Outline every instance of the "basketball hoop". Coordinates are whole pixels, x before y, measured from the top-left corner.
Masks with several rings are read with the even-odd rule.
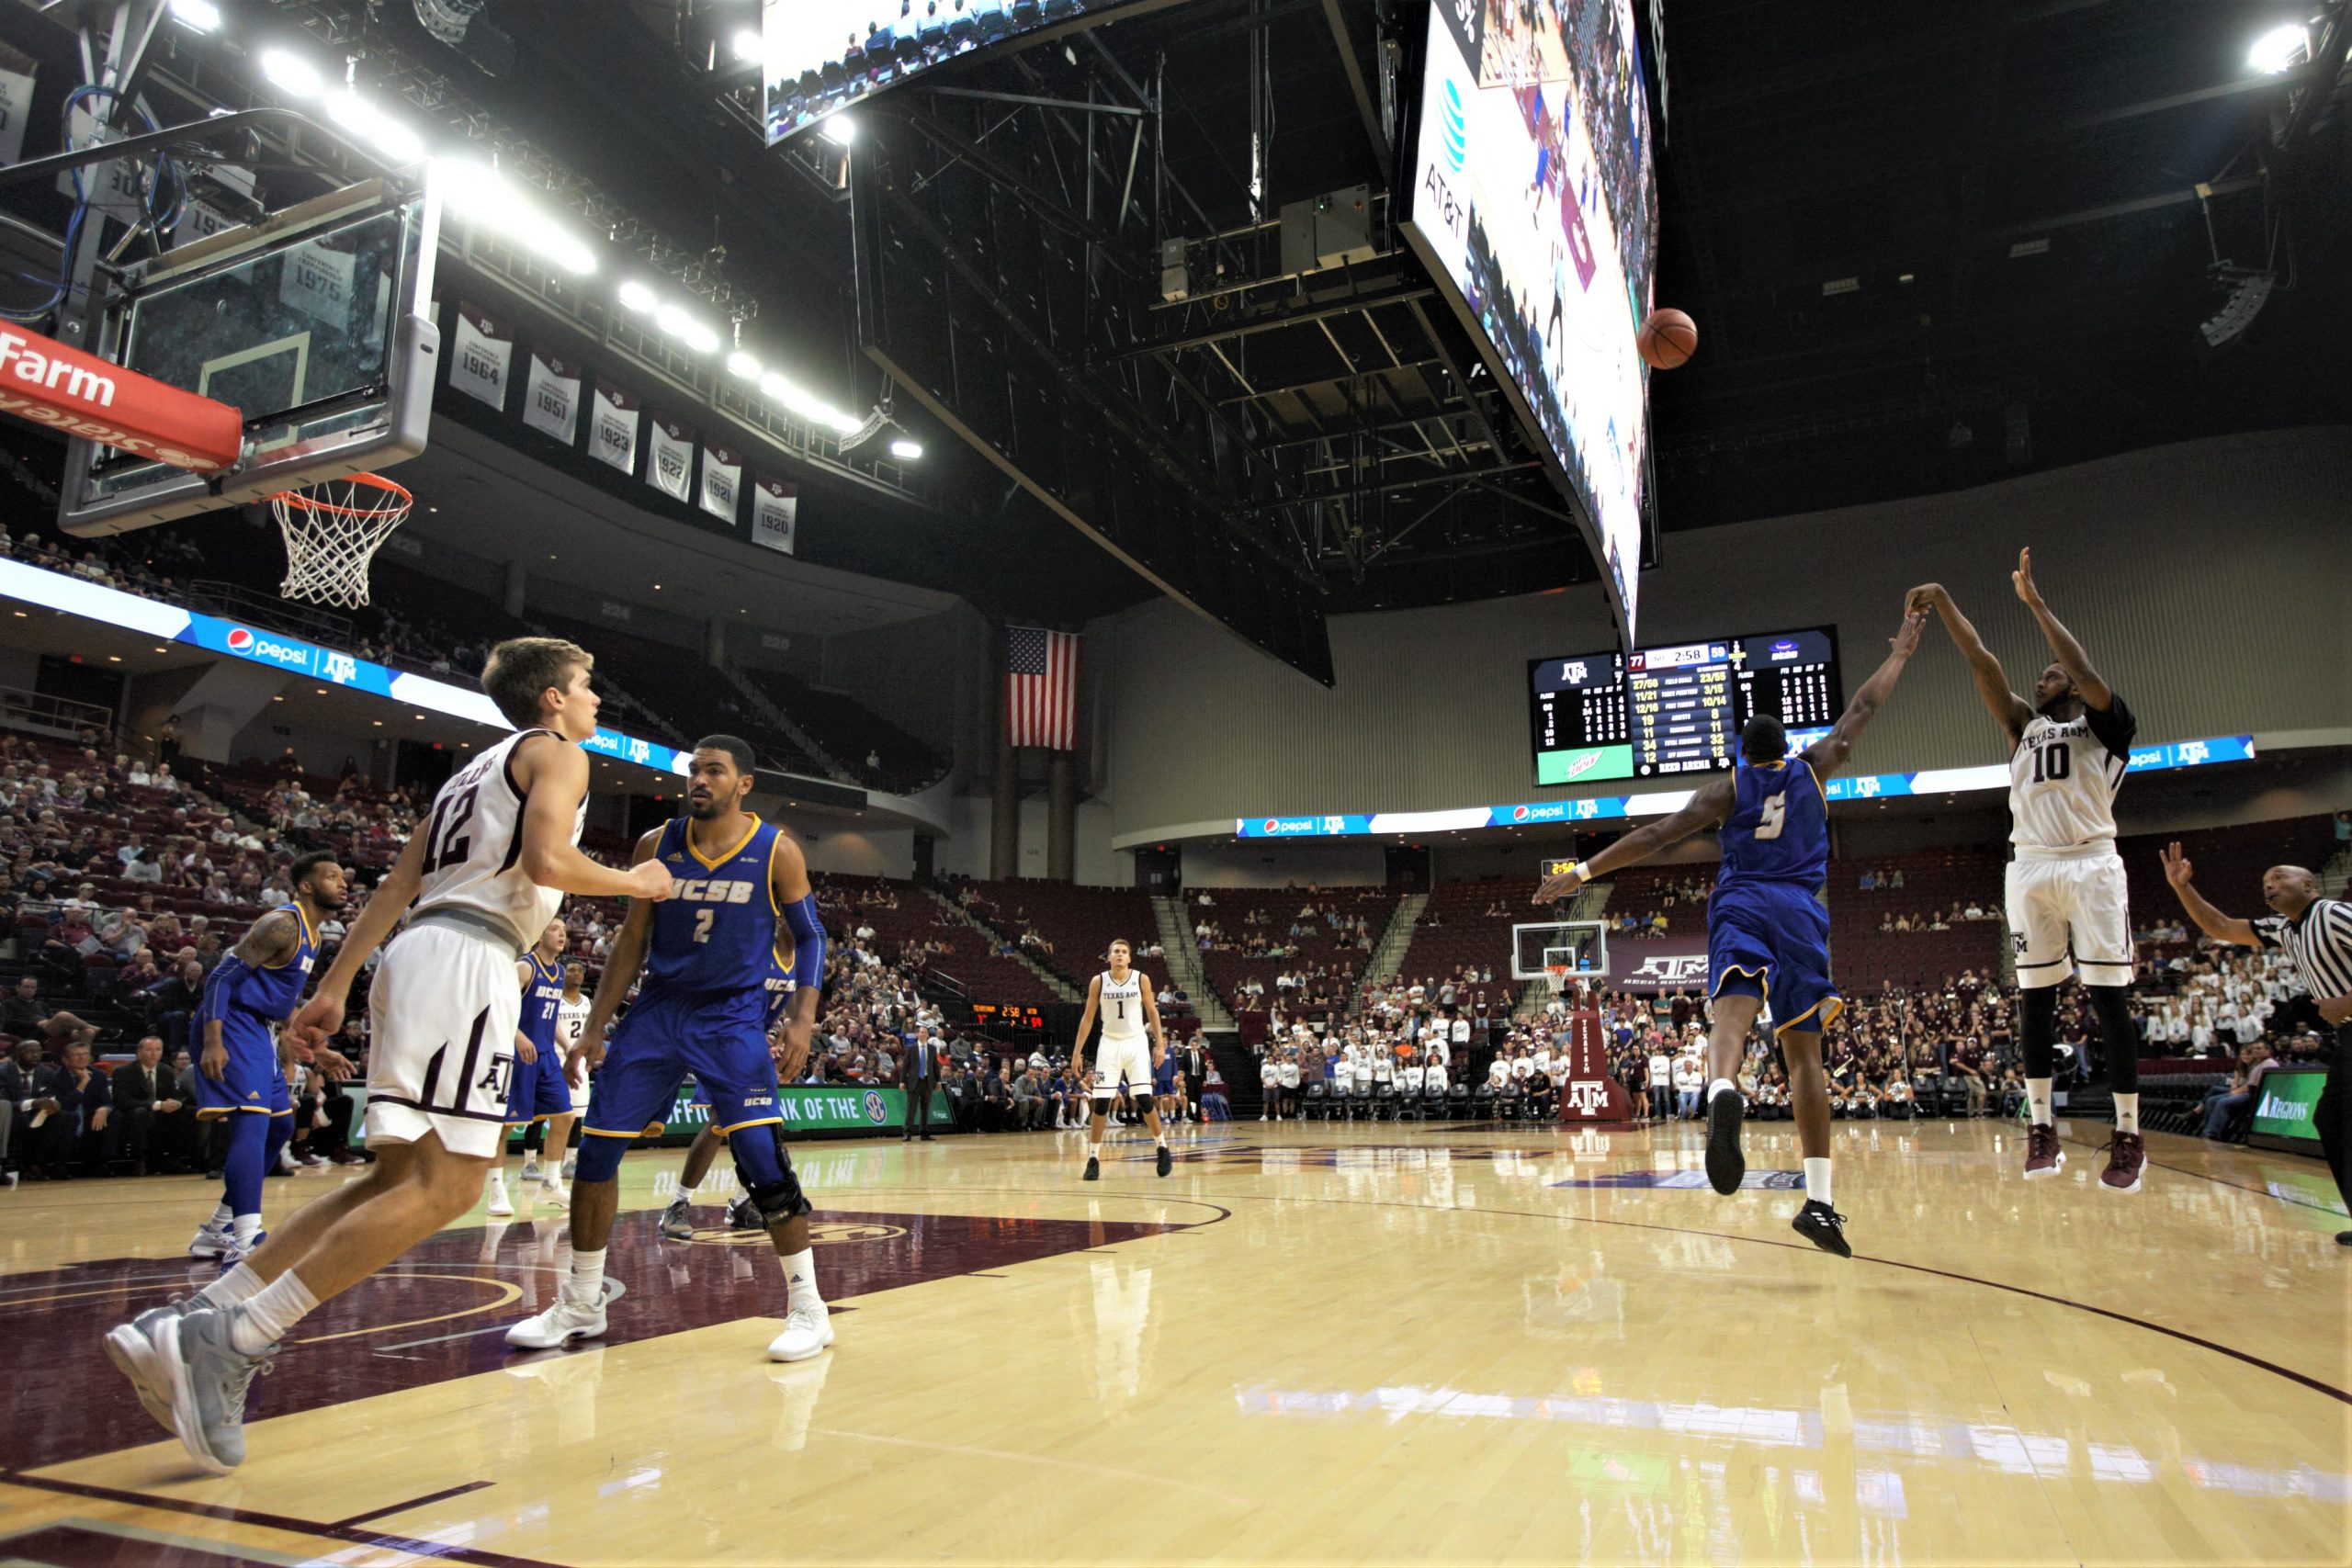
[[[1571,969],[1567,964],[1547,964],[1544,967],[1546,983],[1550,997],[1556,1000],[1563,996]]]
[[[379,545],[410,515],[413,498],[402,486],[372,473],[357,473],[275,493],[268,499],[285,542],[288,566],[280,594],[357,609],[369,604],[368,567]]]

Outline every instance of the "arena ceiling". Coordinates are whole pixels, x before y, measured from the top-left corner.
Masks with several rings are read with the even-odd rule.
[[[1893,6],[1869,0],[1636,0],[1644,26],[1663,25],[1659,299],[1699,320],[1699,358],[1654,380],[1657,521],[1670,554],[1676,531],[1964,487],[2150,445],[2256,427],[2352,421],[2346,362],[2352,165],[2342,114],[2346,0],[1984,0]],[[1323,612],[1518,594],[1591,580],[1592,565],[1567,513],[1408,253],[1399,250],[1212,311],[1141,310],[1070,356],[1074,407],[1104,409],[1124,474],[1063,472],[1024,486],[1067,442],[1014,456],[983,417],[899,392],[899,416],[926,441],[936,513],[845,493],[806,519],[805,556],[816,564],[960,593],[987,612],[1073,624],[1170,590],[1283,660],[1318,674]],[[1018,209],[1084,250],[1096,276],[1158,276],[1144,229],[1084,193],[1125,162],[1085,141],[1088,116],[1018,98],[1148,106],[1156,132],[1142,162],[1168,233],[1205,241],[1238,285],[1264,260],[1256,211],[1360,183],[1385,193],[1396,162],[1381,133],[1378,39],[1418,29],[1419,0],[1142,0],[1106,21],[939,67],[873,101],[876,160],[895,179],[889,243],[922,239],[967,276],[952,321],[973,344],[1012,355],[1044,291],[972,226]],[[670,269],[733,301],[763,340],[867,401],[887,387],[860,320],[848,180],[814,138],[770,151],[759,136],[754,76],[728,41],[758,18],[756,0],[484,0],[458,49],[428,34],[412,0],[236,0],[231,32],[301,29],[477,141],[526,141],[654,239]],[[2195,332],[2236,279],[2259,271],[2277,288],[2238,343],[2202,353]],[[2312,19],[2316,60],[2274,75],[2249,69],[2249,42],[2275,23]],[[200,85],[238,66],[175,58],[159,70]],[[1263,209],[1250,202],[1252,135],[1262,151]]]

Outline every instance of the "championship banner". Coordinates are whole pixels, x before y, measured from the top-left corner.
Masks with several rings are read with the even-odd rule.
[[[690,502],[695,432],[677,421],[657,416],[650,422],[650,457],[646,477],[648,484],[682,502]]]
[[[1612,972],[1606,981],[1611,987],[1652,991],[1689,988],[1703,995],[1709,984],[1709,957],[1704,942],[1652,941],[1636,937],[1612,942],[1611,952]],[[1630,968],[1623,967],[1628,961],[1638,959]]]
[[[704,445],[698,503],[702,510],[731,525],[737,520],[741,487],[741,468],[740,456],[716,444]]]
[[[459,301],[453,350],[449,355],[449,385],[503,412],[505,406],[514,339],[513,330],[471,304]]]
[[[642,406],[639,400],[619,387],[600,378],[594,389],[591,412],[589,455],[625,472],[634,472]]]
[[[582,370],[579,365],[545,355],[535,349],[529,355],[526,398],[522,414],[524,423],[569,446],[575,442]]]
[[[755,544],[786,554],[794,554],[797,527],[797,486],[763,475],[758,479],[752,492],[752,539]]]

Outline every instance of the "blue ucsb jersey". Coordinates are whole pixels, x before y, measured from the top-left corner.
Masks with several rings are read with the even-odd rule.
[[[288,904],[278,909],[292,915],[299,933],[296,948],[285,962],[276,966],[253,966],[232,953],[224,956],[208,979],[198,1018],[220,1020],[226,1028],[241,1016],[272,1024],[281,1023],[294,1013],[315,962],[317,948],[316,934],[299,905]]]
[[[562,960],[549,965],[534,950],[524,957],[533,971],[524,994],[518,1028],[542,1056],[556,1051],[558,1018],[563,997]]]
[[[741,840],[717,858],[706,858],[695,849],[689,835],[691,818],[675,818],[664,827],[657,852],[675,881],[673,897],[654,906],[646,973],[646,989],[698,996],[729,992],[768,994],[767,981],[775,964],[781,921],[772,890],[770,864],[779,829],[754,818]]]
[[[1740,763],[1736,772],[1736,804],[1720,832],[1722,854],[1718,887],[1759,883],[1788,884],[1817,890],[1825,886],[1828,847],[1825,801],[1819,780],[1801,755],[1765,764]]]

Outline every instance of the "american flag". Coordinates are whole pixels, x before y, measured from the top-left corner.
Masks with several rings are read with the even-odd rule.
[[[1030,626],[1008,626],[1007,724],[1010,745],[1069,750],[1075,746],[1076,700],[1080,637]]]

